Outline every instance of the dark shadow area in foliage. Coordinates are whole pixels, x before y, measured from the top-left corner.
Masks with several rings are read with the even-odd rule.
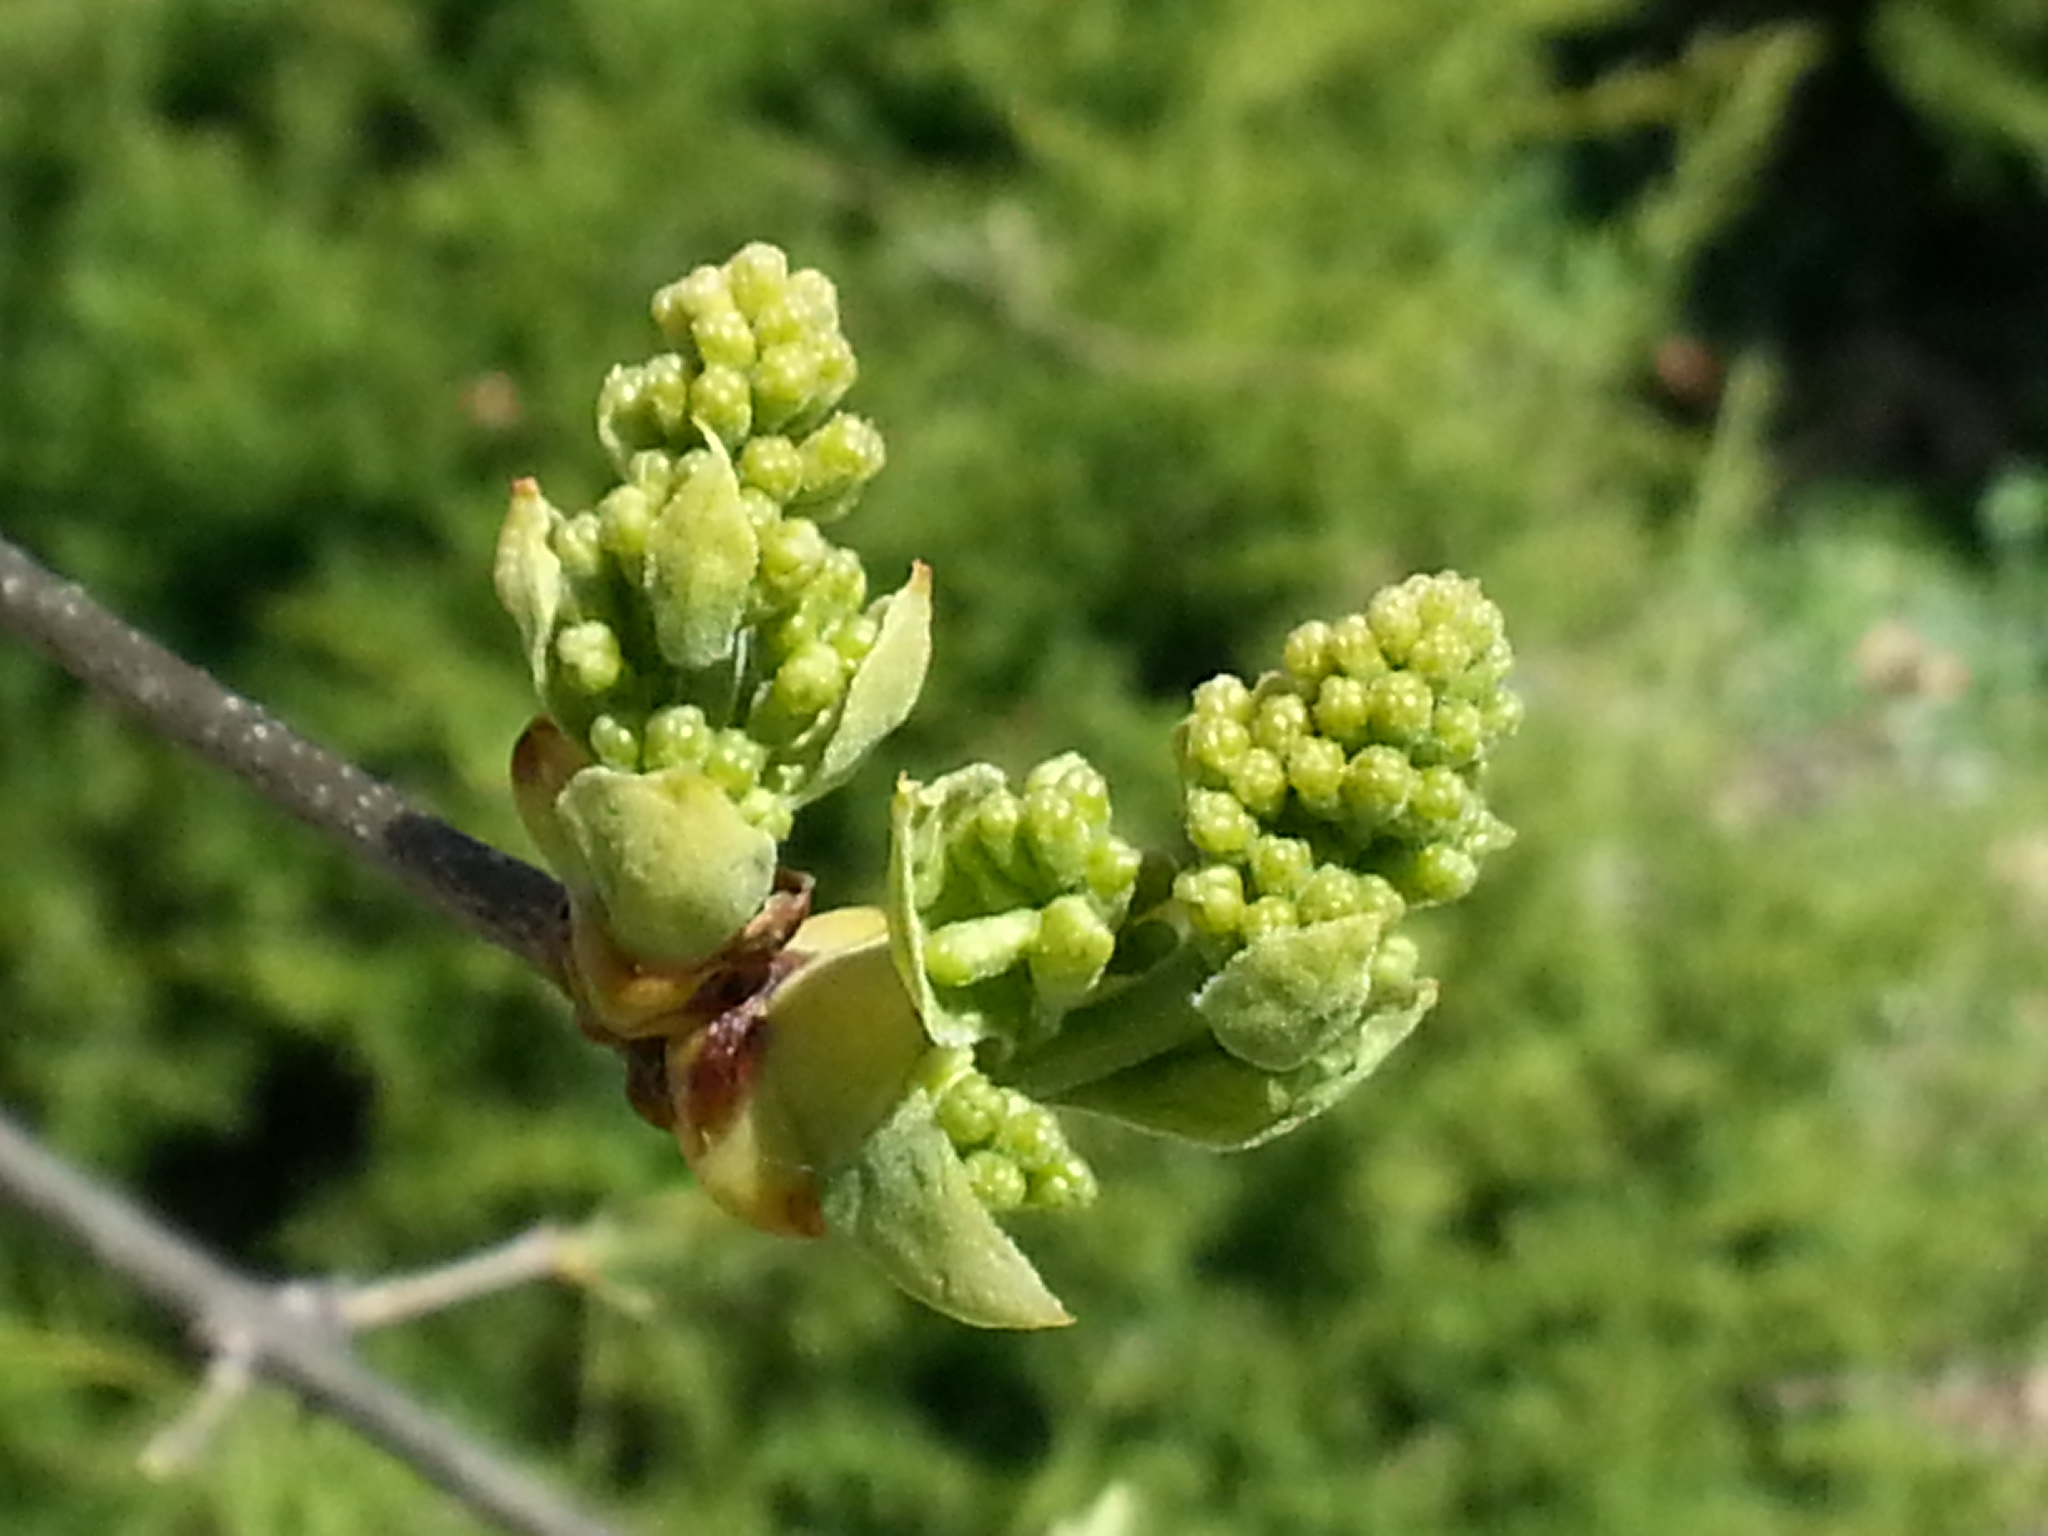
[[[1332,1237],[1355,1230],[1345,1188],[1352,1170],[1333,1136],[1312,1126],[1259,1152],[1263,1164],[1256,1179],[1247,1179],[1198,1258],[1200,1272],[1209,1278],[1254,1290],[1289,1310],[1315,1310],[1336,1305],[1359,1283],[1351,1244]]]
[[[1021,1468],[1037,1465],[1050,1450],[1053,1424],[1038,1383],[1018,1366],[1015,1341],[1006,1337],[950,1332],[940,1336],[910,1364],[906,1374],[906,1392],[935,1435],[988,1465]]]
[[[144,1198],[172,1222],[219,1251],[241,1262],[274,1263],[273,1244],[279,1224],[304,1207],[321,1187],[360,1172],[366,1150],[373,1091],[371,1082],[336,1045],[292,1035],[272,1042],[240,1123],[225,1130],[190,1131],[165,1137],[153,1147],[140,1182]]]
[[[763,76],[752,97],[763,119],[803,138],[834,146],[857,162],[872,157],[991,172],[1015,169],[1022,157],[1003,110],[937,46],[906,45],[901,36],[892,37],[858,13],[849,13],[836,36],[788,51]]]
[[[1693,267],[1688,308],[1710,346],[1727,351],[1761,346],[1785,363],[1788,383],[1780,430],[1787,477],[1875,473],[1905,477],[1929,492],[1932,515],[1952,534],[1973,540],[1969,517],[1986,481],[2047,429],[2048,206],[2032,168],[2016,153],[1950,142],[1886,71],[1872,40],[1880,4],[1667,0],[1613,25],[1561,39],[1554,57],[1563,82],[1582,86],[1620,69],[1666,65],[1706,38],[1770,24],[1802,20],[1821,36],[1821,56],[1796,90],[1785,125],[1748,209],[1710,240]],[[1575,145],[1571,160],[1573,192],[1584,213],[1604,217],[1634,202],[1671,164],[1671,134],[1647,128]]]

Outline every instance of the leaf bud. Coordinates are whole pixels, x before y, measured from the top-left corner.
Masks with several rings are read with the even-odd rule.
[[[731,654],[745,614],[758,563],[759,545],[741,500],[733,466],[721,446],[697,459],[680,486],[656,517],[648,535],[646,581],[655,634],[663,658],[680,669],[701,668]]]

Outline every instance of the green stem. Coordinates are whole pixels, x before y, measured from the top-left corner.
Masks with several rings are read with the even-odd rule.
[[[1213,969],[1189,942],[1136,979],[1063,1016],[1058,1032],[1043,1047],[1029,1051],[1013,1068],[993,1071],[991,1077],[1036,1099],[1054,1101],[1074,1091],[1207,1036],[1209,1027],[1194,1006],[1194,997]]]

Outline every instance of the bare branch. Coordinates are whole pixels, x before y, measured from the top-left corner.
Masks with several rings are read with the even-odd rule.
[[[247,1366],[222,1365],[215,1396],[233,1395],[235,1370],[246,1369],[289,1388],[396,1456],[480,1515],[521,1536],[614,1536],[612,1529],[587,1516],[359,1363],[347,1350],[346,1335],[303,1305],[229,1268],[113,1189],[70,1166],[43,1147],[5,1112],[0,1112],[0,1194],[73,1237],[106,1266],[193,1322],[225,1361],[241,1356]]]
[[[578,1267],[589,1240],[547,1222],[504,1242],[431,1269],[343,1287],[335,1300],[341,1322],[352,1332],[387,1326],[453,1307],[484,1296],[541,1279],[569,1277]]]
[[[0,622],[43,650],[64,669],[166,736],[188,746],[345,848],[391,872],[420,898],[560,983],[565,927],[564,897],[559,885],[545,873],[474,839],[412,806],[392,788],[298,733],[109,613],[76,585],[52,574],[16,545],[0,536]]]
[[[203,1386],[184,1413],[153,1436],[141,1455],[139,1464],[146,1475],[164,1480],[182,1473],[200,1460],[219,1429],[255,1382],[255,1363],[249,1349],[231,1341],[218,1348],[210,1361]]]

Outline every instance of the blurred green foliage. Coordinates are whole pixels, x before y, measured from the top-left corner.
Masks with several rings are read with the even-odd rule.
[[[1603,0],[1327,5],[1301,0],[706,5],[665,0],[15,0],[0,9],[0,524],[168,642],[480,835],[519,848],[502,777],[526,679],[487,576],[507,478],[534,471],[571,501],[598,488],[590,406],[605,363],[643,351],[648,292],[758,236],[835,275],[892,461],[848,531],[879,574],[930,559],[940,594],[933,688],[889,759],[812,814],[799,843],[835,899],[875,894],[889,775],[1085,750],[1145,839],[1172,825],[1165,729],[1203,676],[1262,666],[1286,628],[1411,569],[1451,564],[1484,580],[1515,628],[1531,715],[1497,791],[1523,838],[1469,912],[1432,930],[1442,1010],[1352,1106],[1262,1153],[1225,1160],[1081,1127],[1105,1200],[1033,1240],[1082,1323],[1059,1338],[981,1336],[921,1313],[846,1255],[744,1233],[708,1211],[552,997],[223,781],[102,712],[25,650],[0,652],[0,1092],[60,1145],[251,1265],[372,1274],[432,1261],[540,1218],[605,1214],[648,1315],[566,1291],[511,1294],[365,1343],[379,1365],[650,1531],[1037,1532],[1126,1484],[1146,1532],[1878,1533],[2020,1529],[2048,1492],[1997,1403],[2039,1355],[2048,1007],[2043,481],[2008,436],[1969,487],[1974,552],[1933,534],[1921,481],[1782,475],[1770,423],[1811,419],[1799,336],[1715,293],[1772,293],[1786,250],[1751,241],[1812,82],[1857,61],[1893,81],[1951,200],[2041,210],[2044,32],[2021,0],[1893,0],[1801,25],[1790,6],[1636,9]],[[187,1349],[118,1284],[0,1212],[0,1506],[23,1535],[472,1528],[344,1432],[267,1399],[246,1410],[190,1478],[150,1485],[132,1457],[197,1379]],[[1721,358],[1683,336],[1718,315],[1749,352],[1719,389]],[[1892,267],[1878,237],[1835,256],[1842,291]]]

